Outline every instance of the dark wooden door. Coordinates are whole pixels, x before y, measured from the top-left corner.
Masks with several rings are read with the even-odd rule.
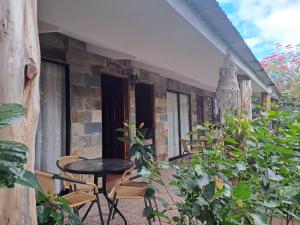
[[[126,119],[127,115],[126,111],[127,107],[128,92],[127,89],[127,80],[117,77],[106,75],[102,75],[102,84],[101,82],[102,90],[102,110],[103,150],[103,158],[125,158],[125,144],[117,139],[123,134],[116,131],[116,129],[123,127],[123,124]]]
[[[204,97],[202,96],[197,96],[197,123],[198,125],[203,124],[205,120],[204,119]]]

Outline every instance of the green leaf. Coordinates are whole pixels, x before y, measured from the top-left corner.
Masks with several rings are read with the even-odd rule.
[[[0,141],[0,175],[1,173],[0,180],[0,187],[6,187],[10,188],[15,186],[14,185],[19,177],[22,177],[25,171],[24,167],[26,162],[27,162],[28,148],[23,144],[11,141]]]
[[[268,225],[267,218],[266,216],[263,216],[259,214],[252,214],[252,217],[255,223],[255,225]]]
[[[16,182],[24,186],[30,187],[35,189],[37,191],[41,191],[41,188],[36,176],[31,172],[29,171],[25,171],[22,176],[17,177],[17,178]]]
[[[204,173],[201,178],[200,177],[197,181],[197,184],[201,187],[208,185],[210,183],[210,179],[208,174],[206,173]]]
[[[0,160],[2,160],[19,163],[21,164],[27,162],[27,158],[29,150],[28,150],[27,146],[21,143],[10,141],[0,141]]]
[[[224,137],[224,141],[228,143],[233,144],[234,145],[239,143],[234,139],[230,137],[226,137],[225,139]]]
[[[206,186],[205,187],[202,193],[202,197],[207,201],[210,202],[214,199],[215,191],[215,182],[211,182]]]
[[[154,196],[155,192],[155,190],[153,188],[149,187],[145,190],[145,197],[150,198]]]
[[[280,202],[276,201],[269,201],[265,200],[263,204],[265,207],[270,208],[275,208],[279,206],[280,206]]]
[[[197,203],[201,206],[208,206],[209,204],[205,199],[200,196],[197,198]]]
[[[16,104],[12,103],[14,104],[0,104],[0,129],[8,126],[14,124],[24,116],[25,110],[20,104]]]
[[[68,216],[69,222],[70,220],[71,225],[82,225],[82,223],[78,216],[73,213],[70,213]]]
[[[150,217],[152,215],[153,211],[154,210],[150,207],[145,207],[143,211],[143,216],[146,217]]]
[[[248,182],[242,181],[238,184],[238,185],[234,187],[233,191],[233,195],[239,199],[243,200],[247,200],[251,197],[252,191],[251,186]]]

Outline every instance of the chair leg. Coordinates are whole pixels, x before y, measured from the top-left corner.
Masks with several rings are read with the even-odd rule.
[[[153,197],[153,199],[155,206],[155,210],[158,211],[158,205],[155,197]],[[158,219],[160,225],[161,223],[161,219],[158,215]]]
[[[92,207],[94,203],[95,202],[92,202],[85,213],[82,219],[82,222],[85,220]]]
[[[148,208],[149,207],[147,201],[146,197],[144,197],[144,199],[145,207]],[[149,218],[147,217],[148,224],[151,225],[151,218]]]
[[[151,198],[149,198],[148,202],[149,200],[149,206],[153,211],[152,201],[151,203]],[[153,216],[152,221],[155,222],[155,217],[154,218]]]
[[[116,199],[116,197],[115,195],[110,205],[109,210],[109,216],[108,214],[107,224],[105,225],[109,225],[112,215],[112,214],[114,210],[115,203]]]
[[[116,211],[114,207],[112,218],[112,220],[113,220],[117,211]],[[119,198],[118,200],[117,198],[115,205],[115,207],[119,207],[118,206]]]
[[[101,224],[104,225],[104,221],[101,208],[100,203],[99,197],[97,193],[96,196],[96,200],[98,208],[100,219]]]

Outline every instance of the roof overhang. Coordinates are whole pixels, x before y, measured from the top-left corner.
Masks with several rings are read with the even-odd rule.
[[[238,67],[239,74],[246,75],[253,80],[254,91],[267,91],[270,83],[260,77],[254,67],[249,64],[258,65],[256,60],[241,56],[251,50],[244,48],[234,48],[224,40],[224,34],[218,34],[209,22],[209,18],[199,14],[194,4],[199,1],[181,0],[86,0],[39,0],[39,10],[40,32],[60,32],[88,43],[87,50],[113,58],[120,59],[130,59],[136,64],[159,72],[163,75],[188,82],[196,86],[212,91],[216,89],[219,76],[219,69],[224,60],[226,50],[230,49],[233,53],[234,59]],[[205,1],[204,6],[208,6],[214,1]],[[228,26],[232,26],[228,20]],[[211,5],[215,7],[219,5]]]

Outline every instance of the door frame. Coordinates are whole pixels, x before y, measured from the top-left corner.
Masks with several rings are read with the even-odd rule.
[[[124,114],[124,122],[128,121],[129,119],[129,114],[130,98],[129,83],[128,76],[111,72],[104,70],[102,70],[100,76],[101,76],[101,80],[103,75],[110,76],[122,79],[123,85],[123,98],[124,106],[123,104]],[[129,159],[128,155],[129,147],[130,149],[130,144],[128,143],[124,143],[124,155],[126,160]],[[103,154],[104,147],[103,144],[103,134],[102,136],[102,156]],[[103,99],[101,94],[101,111],[103,111],[102,104]],[[102,89],[102,79],[101,81],[101,91]],[[101,119],[103,124],[103,116]]]
[[[155,139],[156,133],[156,127],[155,112],[156,114],[155,105],[155,87],[154,83],[145,81],[140,81],[138,82],[142,84],[149,85],[151,88],[151,92],[152,92],[151,96],[152,100],[151,102],[152,112],[153,130],[152,144],[153,148],[152,150],[153,150],[154,157],[156,157],[156,141],[155,143],[156,137]],[[135,116],[136,114],[136,101],[135,103]],[[135,87],[134,85],[134,91],[135,89]],[[136,95],[136,91],[135,91],[135,95]]]
[[[70,68],[69,64],[64,62],[60,61],[45,57],[41,57],[41,61],[43,61],[55,64],[64,66],[65,68],[64,80],[65,90],[65,113],[66,125],[65,123],[66,129],[66,147],[65,145],[66,150],[65,154],[66,156],[70,155],[71,151],[71,113],[70,100],[71,96],[70,91]]]

